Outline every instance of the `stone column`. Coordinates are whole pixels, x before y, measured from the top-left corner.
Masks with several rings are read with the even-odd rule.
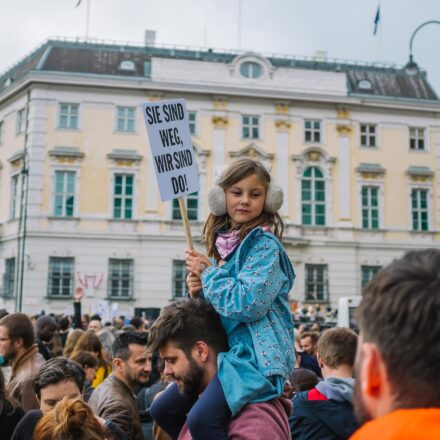
[[[288,153],[289,135],[288,131],[291,125],[290,121],[283,119],[276,119],[275,124],[277,132],[276,139],[277,174],[276,182],[283,189],[284,195],[284,201],[283,205],[279,211],[279,214],[283,217],[287,217],[289,213],[289,184],[288,163],[289,165]]]

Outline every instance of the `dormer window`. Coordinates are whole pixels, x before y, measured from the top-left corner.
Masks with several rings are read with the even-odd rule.
[[[130,60],[123,60],[119,65],[118,70],[128,72],[132,72],[136,71],[136,67],[134,62]]]
[[[372,87],[372,85],[370,81],[365,79],[358,81],[358,85],[359,89],[366,90],[370,90]]]
[[[247,61],[248,62],[243,62],[240,66],[240,73],[243,77],[252,79],[256,79],[262,76],[263,74],[263,68],[260,64],[255,62]]]

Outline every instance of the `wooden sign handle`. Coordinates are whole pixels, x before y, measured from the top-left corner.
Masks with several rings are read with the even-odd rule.
[[[178,199],[180,211],[184,228],[187,245],[190,250],[194,250],[194,248],[190,229],[184,197],[179,197]]]

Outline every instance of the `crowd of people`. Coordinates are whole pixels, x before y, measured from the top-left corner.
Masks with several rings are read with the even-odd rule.
[[[437,378],[440,361],[440,250],[411,252],[380,271],[366,287],[358,311],[359,335],[347,328],[332,328],[322,332],[317,324],[309,328],[299,324],[295,329],[287,298],[296,274],[281,243],[283,224],[277,212],[282,203],[282,191],[270,182],[270,175],[262,165],[250,159],[234,162],[221,176],[208,197],[210,212],[203,234],[207,255],[188,249],[186,261],[189,298],[166,306],[154,324],[134,317],[127,326],[122,316],[104,324],[99,316],[81,315],[82,288],[74,292],[74,317],[44,315],[30,317],[23,313],[7,314],[0,319],[0,414],[2,439],[57,440],[119,439],[146,440],[237,439],[309,440],[368,439],[398,440],[438,439],[440,434],[440,382]]]

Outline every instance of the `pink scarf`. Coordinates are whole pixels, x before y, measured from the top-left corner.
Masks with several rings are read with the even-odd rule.
[[[240,243],[240,230],[233,229],[235,230],[223,231],[217,232],[217,236],[215,244],[218,251],[222,260],[228,257],[237,247]],[[266,231],[270,231],[270,226],[265,226],[262,228]]]

